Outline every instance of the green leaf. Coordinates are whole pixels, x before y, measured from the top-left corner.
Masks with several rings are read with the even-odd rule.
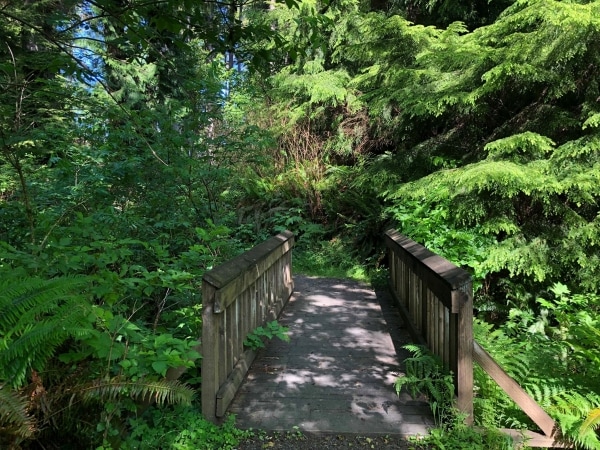
[[[161,360],[157,360],[159,361],[154,361],[152,364],[152,368],[159,374],[164,377],[166,374],[168,367],[167,361]]]

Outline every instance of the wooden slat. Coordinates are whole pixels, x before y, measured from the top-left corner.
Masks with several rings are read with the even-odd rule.
[[[258,245],[252,249],[237,257],[232,259],[204,274],[203,281],[211,284],[217,289],[215,300],[215,313],[221,313],[235,300],[236,296],[254,284],[259,277],[275,263],[291,250],[294,244],[294,237],[291,232],[286,231]]]
[[[215,359],[212,361],[216,362],[217,368],[217,389],[226,379],[228,375],[228,371],[227,362],[228,358],[227,345],[226,343],[228,330],[226,320],[226,314],[215,314],[213,308],[213,318],[215,325],[215,335],[217,344],[216,347],[218,350],[215,355]]]
[[[536,424],[544,433],[547,437],[551,437],[555,431],[556,425],[553,419],[531,398],[527,392],[523,390],[519,384],[507,374],[485,350],[475,341],[473,341],[473,355],[476,361],[490,376],[510,397]]]
[[[450,370],[454,373],[458,373],[458,365],[457,356],[458,352],[457,348],[458,344],[458,318],[456,314],[450,314],[449,317],[450,324],[449,331],[449,366]]]
[[[257,355],[257,351],[248,348],[241,356],[225,382],[220,387],[215,396],[216,397],[215,408],[215,415],[219,418],[224,416],[228,407],[238,390],[249,368]]]
[[[201,364],[202,382],[201,396],[203,416],[210,419],[215,416],[216,406],[216,399],[215,394],[218,389],[218,366],[216,362],[217,355],[219,351],[217,331],[214,327],[215,323],[210,316],[213,315],[212,306],[210,302],[210,296],[205,295],[212,286],[208,285],[203,287],[203,298],[207,302],[203,306],[202,348],[202,360]]]
[[[453,370],[451,367],[450,344],[451,340],[450,329],[450,312],[446,309],[444,309],[444,330],[443,341],[444,345],[443,349],[444,353],[444,362],[446,366],[449,370]]]
[[[402,267],[403,271],[393,270],[390,286],[399,306],[406,306],[401,310],[407,317],[406,321],[413,337],[418,342],[426,342],[430,350],[442,359],[445,365],[453,371],[455,384],[457,388],[457,407],[467,414],[467,423],[472,423],[473,404],[472,343],[472,287],[470,274],[457,266],[430,251],[421,245],[403,236],[393,229],[386,233],[386,244],[390,251],[390,260],[393,267]],[[402,273],[402,280],[398,272]]]
[[[389,230],[386,234],[386,244],[390,251],[390,261],[391,273],[390,288],[405,322],[415,341],[427,344],[432,352],[441,358],[454,373],[454,378],[457,389],[457,408],[468,414],[467,423],[473,423],[473,357],[482,367],[534,422],[539,426],[546,436],[526,431],[527,444],[531,446],[551,446],[556,444],[552,435],[556,425],[550,416],[511,378],[494,361],[473,339],[472,325],[473,317],[471,275],[394,230]]]
[[[469,273],[417,243],[402,235],[395,230],[389,230],[385,233],[386,239],[386,244],[391,252],[398,254],[409,267],[412,272],[418,277],[424,280],[429,289],[431,289],[439,300],[443,302],[448,308],[452,308],[452,300],[450,292],[457,289],[466,282],[470,281],[471,278]]]
[[[413,341],[419,345],[426,346],[427,344],[424,338],[421,334],[416,328],[410,318],[410,315],[404,303],[402,302],[397,293],[393,288],[393,286],[390,286],[390,290],[403,321],[404,325],[407,329]]]

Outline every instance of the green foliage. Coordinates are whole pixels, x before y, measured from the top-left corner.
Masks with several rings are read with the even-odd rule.
[[[216,449],[231,450],[236,448],[240,441],[251,435],[251,432],[236,429],[234,425],[234,416],[229,416],[220,427],[204,419],[199,411],[192,407],[182,406],[174,407],[154,407],[147,411],[143,417],[129,419],[129,426],[131,430],[129,435],[122,443],[120,448],[126,450],[132,449],[147,450],[159,448],[165,449],[190,450],[202,449],[209,450]]]
[[[548,292],[546,298],[537,298],[538,311],[512,309],[507,322],[496,328],[481,321],[475,321],[475,337],[494,357],[505,370],[527,390],[530,394],[558,423],[563,436],[582,447],[592,449],[597,448],[600,443],[592,425],[600,402],[600,387],[594,374],[598,371],[598,304],[596,296],[587,296],[571,293],[565,285],[557,283]],[[477,396],[475,417],[485,425],[506,426],[513,428],[533,427],[529,420],[481,370],[477,369],[475,373]],[[512,349],[508,354],[506,348]]]
[[[496,325],[477,324],[481,338],[501,362],[558,418],[565,433],[584,446],[593,446],[597,424],[598,319],[600,154],[598,88],[600,3],[541,0],[479,2],[433,1],[357,2],[281,1],[268,8],[252,3],[166,2],[71,1],[7,3],[0,12],[0,164],[0,389],[12,411],[5,429],[13,439],[28,439],[40,430],[61,430],[72,447],[90,447],[89,437],[118,441],[137,404],[126,395],[155,393],[165,400],[185,400],[158,388],[170,367],[192,367],[199,356],[194,350],[201,328],[199,285],[203,272],[282,229],[292,229],[298,238],[295,271],[367,279],[383,260],[382,231],[392,226],[473,273],[477,289],[476,307]],[[483,423],[525,426],[528,422],[478,374],[478,406]],[[65,409],[69,390],[103,380],[114,385],[98,391],[109,396],[104,404],[86,403],[86,416],[98,418],[97,431],[77,425],[78,404]],[[48,417],[37,403],[23,416],[22,388],[47,392]],[[452,429],[476,449],[480,438],[457,426]],[[556,280],[565,280],[574,292],[560,285],[545,289]]]
[[[421,449],[425,450],[431,448],[449,450],[462,450],[467,448],[478,450],[511,450],[515,448],[512,439],[498,430],[492,428],[478,429],[464,424],[459,416],[452,425],[446,428],[435,428],[430,431],[429,435],[423,438],[415,439],[411,439],[416,449]]]
[[[0,382],[16,388],[23,387],[30,369],[42,370],[58,348],[69,339],[85,337],[93,332],[93,320],[92,307],[81,293],[90,282],[90,278],[76,277],[47,279],[25,278],[23,276],[2,274],[0,281],[0,321],[0,334],[2,338],[0,345]]]
[[[370,273],[363,260],[356,256],[356,252],[353,246],[353,241],[345,238],[334,238],[328,241],[318,241],[303,249],[301,248],[297,250],[294,256],[294,272],[313,276],[339,278],[349,278],[361,281],[368,281]]]
[[[194,394],[191,388],[178,382],[161,380],[169,367],[192,367],[194,359],[200,357],[189,342],[164,334],[153,337],[120,315],[113,315],[109,310],[92,304],[89,300],[93,277],[57,277],[49,279],[34,277],[25,278],[18,272],[12,273],[0,270],[2,291],[0,298],[0,309],[2,316],[0,323],[0,384],[4,410],[0,424],[3,441],[14,442],[36,436],[50,423],[54,429],[59,423],[65,430],[69,427],[64,421],[69,409],[77,409],[92,401],[105,406],[104,419],[109,425],[120,409],[135,406],[131,399],[148,402],[189,404]],[[32,390],[35,394],[25,398],[24,393]],[[61,374],[57,380],[53,380],[53,373]],[[64,351],[68,343],[70,350]],[[104,432],[112,428],[105,426]]]
[[[411,352],[412,356],[405,359],[406,374],[396,379],[394,385],[398,395],[405,385],[413,398],[424,394],[427,398],[437,424],[442,427],[447,426],[456,413],[454,409],[454,386],[451,374],[445,371],[440,360],[423,347],[410,344],[403,347]]]
[[[446,200],[420,201],[413,198],[400,197],[397,201],[395,196],[391,196],[392,205],[386,208],[386,214],[398,224],[397,229],[402,233],[459,266],[471,271],[476,291],[480,287],[485,277],[489,271],[483,264],[489,251],[493,248],[494,240],[489,237],[478,227],[466,227],[454,222],[452,206]]]
[[[456,409],[454,405],[454,396],[455,390],[452,374],[445,370],[440,360],[423,347],[414,345],[408,345],[403,347],[411,352],[412,356],[405,359],[406,373],[395,381],[395,387],[398,395],[403,387],[407,387],[410,394],[414,397],[425,395],[428,400],[436,421],[437,427],[431,430],[427,436],[413,440],[416,448],[471,449],[487,449],[508,450],[513,448],[512,439],[489,425],[479,430],[464,424],[464,417]]]
[[[254,350],[265,347],[264,339],[270,340],[276,337],[282,341],[289,342],[290,338],[288,333],[290,328],[282,326],[275,320],[274,321],[268,322],[263,326],[260,326],[248,333],[243,343],[246,346]]]
[[[190,405],[195,394],[193,390],[186,386],[176,381],[163,380],[159,381],[123,381],[119,379],[112,379],[110,380],[95,380],[91,384],[79,386],[71,391],[76,395],[80,395],[83,401],[98,400],[109,403],[112,400],[116,400],[120,397],[126,395],[137,398],[141,401],[154,402],[160,405],[169,404],[175,404]]]
[[[8,447],[13,442],[27,439],[32,437],[35,429],[35,422],[28,410],[28,399],[19,393],[12,390],[9,386],[2,384],[0,388],[0,445]]]
[[[444,28],[455,21],[459,21],[467,23],[470,29],[487,24],[492,23],[502,11],[514,2],[513,0],[507,0],[484,2],[480,2],[471,0],[467,1],[441,0],[401,0],[393,2],[393,6],[401,11],[411,21],[422,24],[433,24],[440,28]]]
[[[597,429],[600,424],[600,407],[594,409],[589,412],[584,422],[581,426],[579,432],[580,435],[589,435],[590,430]]]

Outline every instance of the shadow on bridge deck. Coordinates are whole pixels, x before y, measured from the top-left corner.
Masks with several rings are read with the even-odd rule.
[[[295,292],[278,321],[290,330],[290,342],[272,341],[259,353],[229,410],[237,416],[236,425],[241,428],[288,431],[296,427],[306,432],[402,435],[425,435],[434,422],[426,401],[414,400],[407,394],[396,395],[393,382],[402,372],[402,361],[408,355],[401,347],[411,341],[389,294],[384,291],[376,293],[369,287],[353,281],[295,276]]]

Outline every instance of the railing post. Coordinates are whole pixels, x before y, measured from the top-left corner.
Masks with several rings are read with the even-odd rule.
[[[473,300],[472,283],[470,282],[463,284],[460,289],[452,292],[452,304],[458,306],[457,368],[456,378],[457,398],[457,408],[466,415],[465,422],[470,425],[473,423]]]
[[[202,308],[202,370],[201,399],[203,416],[209,420],[214,420],[216,409],[216,393],[218,389],[219,369],[218,359],[219,351],[219,340],[218,336],[219,330],[216,326],[217,322],[214,318],[215,287],[204,280],[202,286],[202,299],[203,303]]]

